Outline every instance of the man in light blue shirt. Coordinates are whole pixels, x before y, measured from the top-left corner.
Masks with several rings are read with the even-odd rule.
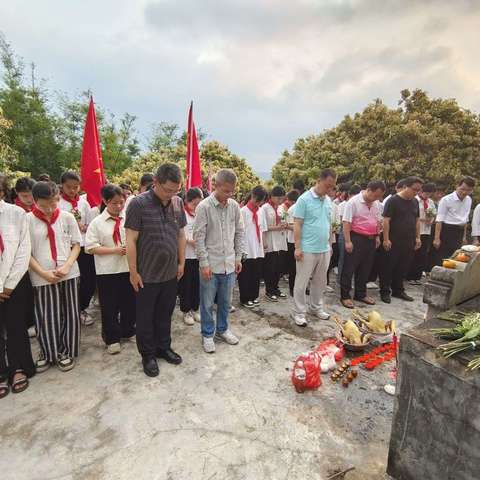
[[[323,307],[323,295],[327,282],[327,274],[331,253],[330,237],[331,233],[331,216],[332,202],[328,195],[329,190],[336,184],[336,172],[331,169],[325,169],[320,174],[315,186],[303,194],[298,200],[295,206],[294,220],[295,255],[297,272],[294,290],[294,305],[292,317],[297,325],[306,327],[307,323],[306,317],[307,307],[306,289],[310,280],[310,299],[309,304],[310,312],[318,318],[325,320],[329,318]]]

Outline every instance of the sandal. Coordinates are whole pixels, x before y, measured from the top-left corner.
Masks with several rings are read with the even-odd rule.
[[[10,390],[7,379],[1,379],[0,382],[0,399],[1,399],[7,396],[10,391]]]
[[[63,372],[65,372],[69,371],[73,369],[75,365],[75,363],[74,359],[69,357],[65,355],[61,355],[63,356],[60,356],[57,362],[57,365],[59,369]]]
[[[345,308],[352,309],[353,309],[356,307],[351,299],[343,299],[342,298],[341,303]]]
[[[22,370],[17,370],[14,374],[12,385],[11,387],[12,393],[16,394],[20,393],[24,391],[28,388],[29,384],[28,378]],[[21,375],[20,379],[15,380],[15,376],[19,376],[17,375]]]
[[[374,305],[376,304],[375,300],[370,297],[367,296],[362,299],[355,299],[358,301],[364,303],[368,305]]]
[[[36,373],[40,373],[44,372],[50,368],[50,362],[43,358],[39,358],[35,363]]]

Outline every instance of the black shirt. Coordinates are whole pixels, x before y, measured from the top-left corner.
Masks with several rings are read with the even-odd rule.
[[[186,218],[183,206],[183,201],[178,197],[173,197],[167,206],[163,205],[152,189],[132,199],[127,209],[125,227],[139,232],[137,244],[137,269],[144,283],[159,283],[169,281],[176,277],[178,268],[178,231],[186,226]]]
[[[415,245],[416,233],[416,223],[419,216],[419,207],[418,202],[415,198],[411,200],[406,200],[396,194],[389,199],[384,207],[383,216],[389,218],[390,218],[390,229],[389,238],[392,244]]]

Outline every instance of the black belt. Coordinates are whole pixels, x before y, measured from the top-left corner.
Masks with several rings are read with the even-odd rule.
[[[357,236],[371,240],[375,239],[378,235],[366,235],[358,233],[354,231],[352,231],[351,234],[353,234]]]
[[[452,224],[443,223],[444,226],[448,228],[459,230],[464,230],[465,228],[465,224],[462,225]]]

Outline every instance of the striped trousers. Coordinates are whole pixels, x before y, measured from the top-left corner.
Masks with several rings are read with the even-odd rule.
[[[34,297],[35,319],[39,343],[43,357],[50,362],[55,362],[62,354],[72,358],[79,355],[80,331],[79,286],[79,277],[57,283],[38,287],[34,287]]]

